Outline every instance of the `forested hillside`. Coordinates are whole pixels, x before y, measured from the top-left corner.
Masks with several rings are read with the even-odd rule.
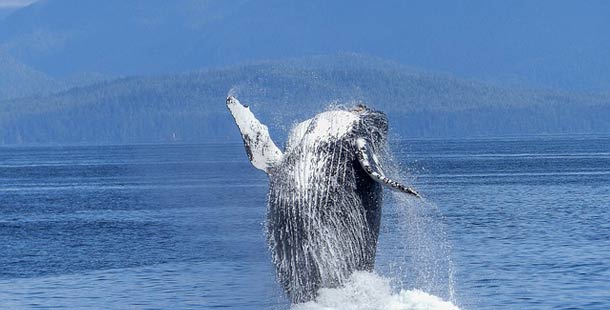
[[[552,91],[505,89],[454,77],[417,72],[390,62],[354,55],[343,55],[334,57],[314,57],[287,61],[267,62],[182,74],[151,77],[133,77],[76,88],[54,95],[33,97],[0,102],[0,144],[67,144],[193,142],[239,141],[239,136],[224,103],[226,95],[230,92],[249,105],[255,114],[271,127],[273,135],[282,140],[291,125],[329,107],[363,102],[388,113],[394,137],[462,137],[507,135],[610,132],[610,96],[566,93]]]

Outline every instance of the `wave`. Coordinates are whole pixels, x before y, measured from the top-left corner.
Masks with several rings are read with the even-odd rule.
[[[448,301],[445,301],[438,297],[419,290],[401,290],[397,292],[391,288],[390,280],[374,273],[358,271],[353,274],[343,287],[337,288],[324,288],[319,290],[317,298],[310,302],[292,305],[291,310],[331,310],[335,309],[372,310],[459,310],[459,307]]]

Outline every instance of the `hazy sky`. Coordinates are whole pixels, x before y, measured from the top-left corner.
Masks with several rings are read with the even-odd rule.
[[[0,8],[9,8],[20,7],[25,6],[38,0],[0,0]]]
[[[610,32],[603,29],[610,29],[610,1],[538,0],[491,1],[487,0],[331,0],[286,1],[282,0],[248,1],[210,0],[38,0],[39,4],[4,19],[17,8],[8,5],[24,5],[35,0],[0,0],[0,49],[25,65],[56,77],[92,72],[120,75],[178,72],[213,66],[232,65],[243,62],[351,52],[388,59],[426,71],[442,72],[504,85],[568,89],[609,90],[610,83]]]

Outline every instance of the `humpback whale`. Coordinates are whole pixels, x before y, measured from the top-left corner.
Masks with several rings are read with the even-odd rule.
[[[319,288],[340,286],[355,271],[373,271],[376,249],[380,226],[383,186],[418,197],[416,191],[389,178],[384,172],[380,155],[387,142],[388,121],[385,114],[360,105],[352,109],[326,111],[298,124],[291,130],[284,151],[280,150],[272,140],[267,127],[256,118],[247,106],[242,105],[234,96],[228,96],[226,103],[241,133],[248,157],[253,166],[267,173],[270,180],[266,226],[267,238],[278,280],[294,304],[314,299]]]

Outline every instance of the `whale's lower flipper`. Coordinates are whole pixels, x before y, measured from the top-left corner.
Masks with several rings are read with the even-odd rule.
[[[420,198],[421,197],[416,191],[409,187],[408,187],[386,177],[376,156],[372,148],[366,140],[362,138],[358,138],[356,141],[358,152],[357,156],[360,164],[369,176],[380,183],[386,185],[395,190],[410,194]]]
[[[247,106],[240,104],[238,100],[232,96],[229,96],[226,101],[227,106],[232,114],[239,129],[249,158],[254,167],[269,173],[269,168],[282,159],[282,153],[271,139],[269,133],[267,126],[263,125],[253,114]]]

